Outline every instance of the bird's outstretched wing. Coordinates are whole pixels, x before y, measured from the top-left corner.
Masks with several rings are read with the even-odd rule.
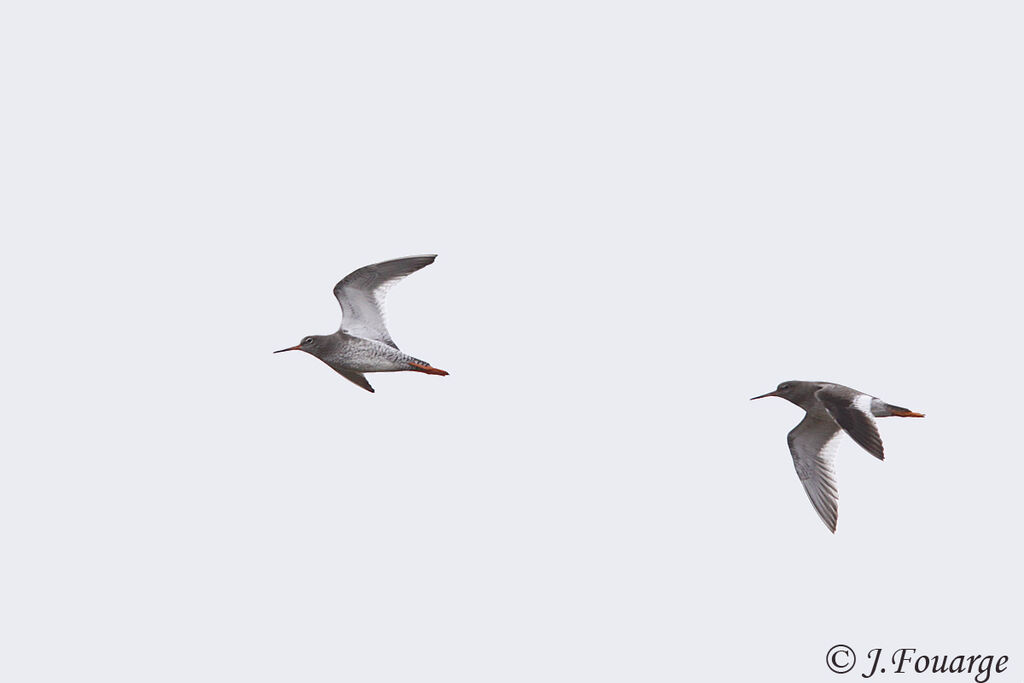
[[[878,459],[884,460],[883,446],[874,416],[871,411],[872,397],[841,387],[830,387],[826,386],[815,393],[816,397],[842,429],[848,433],[853,440]]]
[[[370,384],[364,374],[352,371],[336,370],[340,375],[351,382],[372,393],[376,393],[374,389]]]
[[[819,516],[833,534],[836,529],[838,517],[838,492],[835,477],[835,458],[838,436],[840,432],[839,426],[820,411],[818,415],[810,413],[788,434],[788,442],[796,471],[807,495]]]
[[[383,304],[386,293],[395,283],[410,274],[432,263],[437,255],[425,255],[396,259],[366,266],[349,274],[334,286],[334,293],[340,304],[343,316],[341,330],[347,334],[377,340],[398,349],[387,330],[384,315]]]

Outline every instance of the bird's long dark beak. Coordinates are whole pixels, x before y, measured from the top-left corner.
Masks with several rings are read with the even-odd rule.
[[[767,397],[776,396],[778,395],[776,390],[762,395],[751,398],[750,400],[755,400]]]
[[[287,351],[296,350],[300,350],[300,345],[295,345],[297,346],[290,347],[283,349],[272,352],[274,353],[279,353]]]

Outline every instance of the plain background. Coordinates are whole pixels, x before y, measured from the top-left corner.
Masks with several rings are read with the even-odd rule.
[[[879,2],[545,3],[46,2],[7,4],[0,18],[2,81],[3,466],[0,481],[0,679],[13,682],[124,681],[530,681],[831,680],[824,653],[838,641],[857,649],[914,647],[927,654],[1010,654],[1009,682],[1024,676],[1020,544],[1021,230],[1024,171],[1021,11],[1017,3]],[[888,460],[879,463],[847,440],[839,454],[839,533],[829,534],[800,489],[785,442],[801,411],[782,400],[747,401],[787,378],[835,380],[927,414],[927,419],[881,421]],[[389,294],[389,327],[403,349],[453,373],[444,378],[407,373],[371,376],[377,394],[362,392],[307,355],[269,353],[339,324],[331,287],[350,270],[378,260],[436,251],[438,260]]]

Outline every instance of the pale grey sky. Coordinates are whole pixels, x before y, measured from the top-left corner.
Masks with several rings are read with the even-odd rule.
[[[461,682],[753,680],[829,681],[824,655],[831,646],[1010,655],[1005,681],[1021,679],[1021,450],[1018,439],[1023,127],[1021,8],[1011,3],[510,3],[239,3],[25,3],[2,10],[4,226],[3,475],[0,479],[0,680],[21,682]],[[926,420],[881,420],[884,464],[846,440],[839,455],[840,519],[835,537],[818,520],[795,476],[785,438],[802,413],[784,400],[748,402],[788,378],[838,381],[927,414]],[[333,283],[367,262],[437,252],[438,261],[391,290],[390,331],[403,349],[453,373],[446,376],[375,375],[370,396],[308,356],[270,352],[338,326]]]

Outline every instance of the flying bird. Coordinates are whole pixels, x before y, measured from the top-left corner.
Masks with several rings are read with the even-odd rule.
[[[375,392],[363,373],[378,372],[413,371],[435,375],[448,375],[449,373],[401,351],[390,335],[385,324],[383,306],[385,295],[394,284],[408,275],[434,262],[436,255],[424,255],[391,260],[363,267],[344,277],[333,289],[342,310],[341,328],[335,334],[306,336],[295,346],[279,350],[273,353],[295,350],[303,351],[318,358],[348,380],[370,392]]]
[[[828,382],[788,381],[779,384],[776,390],[750,399],[754,400],[772,396],[781,397],[805,410],[806,416],[788,435],[788,442],[797,474],[815,510],[829,529],[835,534],[838,516],[838,495],[835,476],[835,457],[839,433],[843,430],[858,444],[878,459],[884,460],[883,446],[874,418],[894,416],[905,417],[925,417],[920,413],[889,404],[877,398],[848,387]]]

